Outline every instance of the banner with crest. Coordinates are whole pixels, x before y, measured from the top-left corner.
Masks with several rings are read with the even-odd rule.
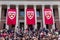
[[[45,7],[44,12],[45,24],[53,24],[53,19],[52,10],[50,9],[46,9]]]
[[[26,23],[29,25],[34,25],[35,23],[35,12],[33,8],[27,8],[26,11]]]
[[[7,17],[6,15],[7,19],[7,24],[10,25],[15,25],[16,23],[16,9],[8,9],[7,12]]]

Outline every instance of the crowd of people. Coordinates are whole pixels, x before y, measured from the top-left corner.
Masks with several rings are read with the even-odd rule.
[[[51,31],[47,29],[43,28],[44,29],[36,30],[31,30],[25,29],[27,30],[23,31],[21,29],[16,32],[12,29],[6,30],[7,29],[0,30],[0,40],[60,40],[60,31],[58,29]]]

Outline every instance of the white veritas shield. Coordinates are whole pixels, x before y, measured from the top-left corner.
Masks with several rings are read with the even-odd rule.
[[[31,19],[34,17],[34,11],[27,11],[27,16],[30,20]]]
[[[52,16],[51,11],[45,11],[45,15],[47,19],[50,19]]]
[[[14,12],[8,12],[8,15],[10,19],[14,19],[16,15],[16,13]]]

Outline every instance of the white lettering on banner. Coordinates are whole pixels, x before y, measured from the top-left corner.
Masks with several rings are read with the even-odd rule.
[[[14,11],[10,11],[7,13],[17,13]]]
[[[29,11],[26,13],[34,13],[34,11]]]
[[[27,11],[27,16],[30,20],[31,19],[34,17],[34,11]]]

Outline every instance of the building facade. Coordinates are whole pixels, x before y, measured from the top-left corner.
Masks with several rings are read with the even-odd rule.
[[[12,27],[14,27],[16,30],[18,26],[19,27],[23,30],[28,28],[27,27],[31,26],[32,27],[35,29],[39,29],[38,30],[42,28],[53,29],[59,29],[60,31],[60,1],[53,1],[55,0],[51,1],[46,1],[48,0],[44,1],[41,1],[37,0],[39,1],[33,0],[35,1],[30,0],[32,1],[26,1],[28,0],[24,1],[20,0],[22,1],[17,0],[19,1],[11,1],[13,0],[9,1],[5,0],[7,1],[0,1],[0,29],[6,29],[4,28],[8,29]],[[16,22],[16,25],[7,25],[6,20],[7,9],[9,9],[10,8],[15,8],[17,11],[16,20],[17,18]],[[26,9],[27,7],[34,8],[36,16],[35,19],[36,17],[35,21],[36,19],[36,24],[34,25],[27,25],[26,22]],[[54,24],[50,25],[45,24],[44,17],[44,8],[51,8],[52,10],[53,15],[53,19],[54,21],[53,20]]]

